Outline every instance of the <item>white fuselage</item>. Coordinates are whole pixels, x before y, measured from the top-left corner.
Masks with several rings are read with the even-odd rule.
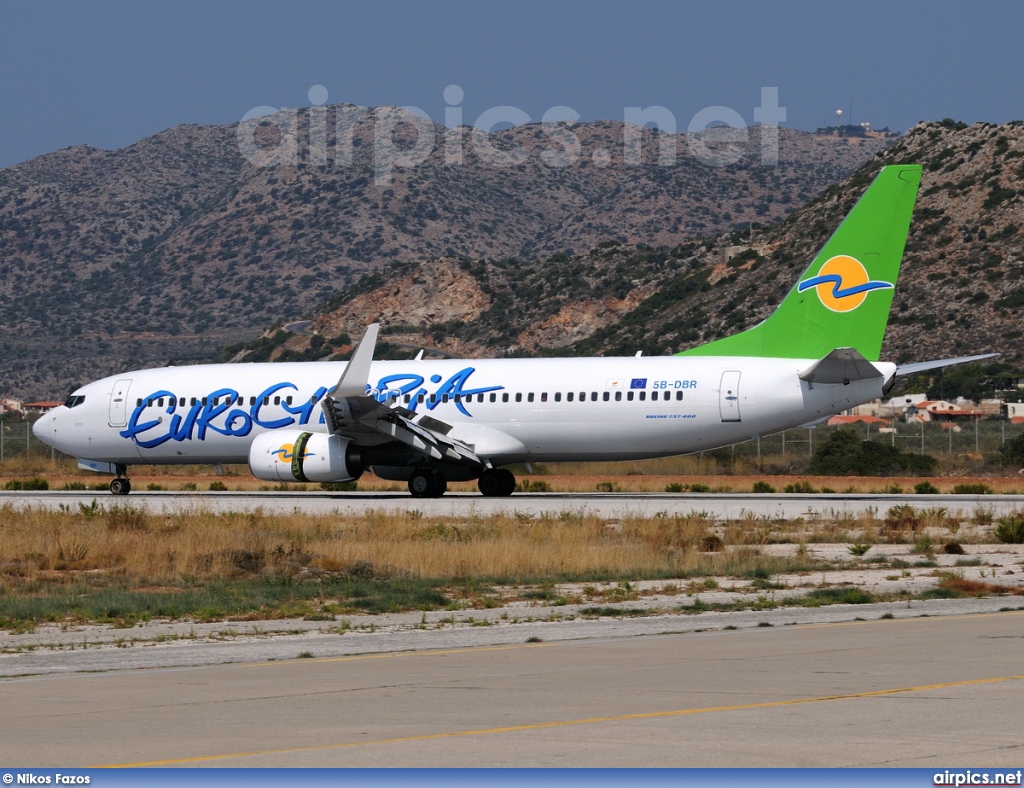
[[[398,404],[453,426],[451,435],[474,447],[477,456],[495,465],[532,461],[626,460],[675,455],[720,447],[820,419],[880,396],[884,382],[895,374],[894,364],[875,363],[882,377],[842,384],[810,384],[797,377],[816,360],[686,356],[668,357],[373,361],[369,381],[377,398],[397,397]],[[37,422],[34,433],[44,441],[73,456],[117,464],[247,463],[252,438],[269,430],[302,428],[314,432],[327,432],[319,402],[344,371],[346,362],[306,362],[174,367],[128,372],[93,382],[77,390],[65,405],[48,413]]]

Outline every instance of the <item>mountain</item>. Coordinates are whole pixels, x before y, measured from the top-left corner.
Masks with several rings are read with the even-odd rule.
[[[715,238],[658,246],[604,241],[584,255],[552,254],[534,261],[445,259],[415,264],[392,264],[389,270],[369,276],[316,309],[310,335],[298,336],[274,328],[250,346],[230,350],[239,359],[341,357],[370,321],[382,320],[386,354],[408,356],[410,347],[424,346],[459,355],[671,353],[732,333],[761,321],[782,299],[882,166],[891,163],[921,163],[925,169],[882,357],[900,362],[985,352],[1002,352],[1002,362],[1019,367],[1024,364],[1021,342],[1024,329],[1024,124],[961,124],[949,120],[920,124],[849,176],[779,223],[751,232],[743,229]]]
[[[891,144],[892,139],[827,136],[779,129],[779,166],[762,166],[760,128],[748,129],[739,143],[717,128],[698,135],[672,135],[615,122],[530,124],[488,134],[466,127],[445,131],[392,108],[365,109],[339,104],[320,116],[304,110],[259,121],[252,138],[258,157],[295,144],[295,157],[264,167],[243,157],[238,126],[179,126],[115,152],[76,146],[0,171],[0,356],[4,361],[1,388],[30,397],[61,396],[81,382],[132,367],[212,359],[222,344],[254,338],[270,323],[297,318],[362,279],[401,264],[441,258],[530,261],[521,269],[545,281],[561,277],[537,262],[583,255],[603,242],[668,248],[756,223],[777,222]],[[414,166],[398,166],[418,151],[416,129],[435,142]],[[625,300],[611,311],[628,309],[645,291],[595,298]],[[494,280],[515,282],[517,263],[497,264],[504,272]],[[526,350],[549,345],[543,327],[535,340],[523,340]],[[524,161],[506,166],[500,159],[518,156]],[[489,347],[485,332],[470,341]],[[508,328],[502,341],[519,341]]]

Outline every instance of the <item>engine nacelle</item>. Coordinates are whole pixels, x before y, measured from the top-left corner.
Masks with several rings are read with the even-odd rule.
[[[296,430],[275,430],[258,435],[251,444],[249,455],[250,472],[259,480],[293,482],[345,482],[359,479],[364,469],[360,449],[352,445],[351,440],[342,436]]]

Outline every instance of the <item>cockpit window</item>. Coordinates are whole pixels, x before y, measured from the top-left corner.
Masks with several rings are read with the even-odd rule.
[[[78,406],[84,403],[85,399],[85,395],[71,395],[64,404],[68,409],[73,408]]]

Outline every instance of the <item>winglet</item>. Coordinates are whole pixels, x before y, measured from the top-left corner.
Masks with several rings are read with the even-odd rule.
[[[374,323],[369,326],[355,349],[351,358],[341,376],[338,383],[327,395],[333,399],[365,395],[379,328],[379,323]]]

